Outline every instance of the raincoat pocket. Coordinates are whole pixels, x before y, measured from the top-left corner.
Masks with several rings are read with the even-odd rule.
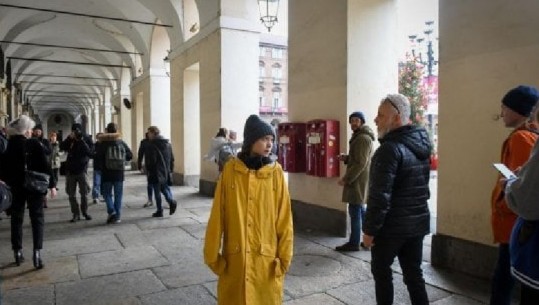
[[[218,259],[215,263],[211,264],[208,265],[213,272],[218,276],[222,275],[224,272],[226,268],[227,263],[223,256],[219,255],[218,258]]]

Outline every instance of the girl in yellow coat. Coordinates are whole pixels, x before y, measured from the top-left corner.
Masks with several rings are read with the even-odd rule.
[[[204,251],[205,262],[218,277],[218,305],[252,305],[259,304],[276,305],[282,303],[283,286],[284,276],[290,265],[293,253],[293,228],[290,198],[281,166],[270,158],[271,151],[275,135],[272,127],[255,115],[251,115],[246,122],[244,132],[244,144],[238,156],[230,159],[225,165],[217,185],[213,204],[206,232]]]

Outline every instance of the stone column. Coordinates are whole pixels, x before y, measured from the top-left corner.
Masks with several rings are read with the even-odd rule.
[[[517,5],[510,5],[504,0],[487,0],[469,1],[440,1],[440,30],[439,133],[438,210],[437,227],[432,244],[432,264],[457,269],[470,274],[487,278],[491,276],[497,255],[493,244],[490,221],[491,209],[491,193],[498,176],[491,163],[499,162],[502,143],[511,130],[504,127],[502,121],[496,119],[500,112],[501,99],[508,90],[520,84],[539,86],[539,57],[539,39],[536,34],[539,23],[535,13],[539,11],[539,2],[532,0],[519,1]]]
[[[299,0],[289,2],[289,117],[291,122],[304,122],[314,119],[331,119],[340,121],[340,152],[347,152],[350,133],[347,119],[350,112],[358,110],[364,111],[367,117],[367,124],[374,128],[373,122],[380,99],[388,93],[397,92],[396,15],[395,0],[344,1]],[[337,178],[319,178],[301,174],[289,174],[289,185],[295,211],[295,226],[326,231],[338,235],[345,236],[347,220],[346,205],[341,202],[342,187],[337,184]],[[345,168],[341,165],[341,177]]]

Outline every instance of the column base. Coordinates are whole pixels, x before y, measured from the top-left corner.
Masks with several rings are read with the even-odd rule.
[[[431,256],[431,262],[433,266],[454,270],[474,276],[486,279],[490,279],[493,273],[498,255],[498,251],[496,247],[482,244],[441,234],[436,234],[432,236]]]
[[[199,187],[199,183],[200,177],[199,175],[186,175],[179,173],[174,173],[174,179],[173,184],[175,185],[190,186],[197,188]]]
[[[206,196],[213,197],[217,183],[214,181],[209,181],[201,179],[199,181],[199,193]]]
[[[294,222],[294,228],[301,230],[308,230],[322,232],[335,236],[347,237],[347,212],[311,204],[296,200],[292,200],[292,207]]]

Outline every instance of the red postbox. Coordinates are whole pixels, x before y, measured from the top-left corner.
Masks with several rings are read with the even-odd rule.
[[[306,173],[309,175],[321,177],[339,177],[339,162],[338,158],[340,142],[339,141],[339,121],[335,120],[313,120],[308,122],[307,121],[306,142],[306,148],[307,166]]]
[[[305,172],[306,168],[305,156],[306,150],[306,140],[305,133],[306,127],[305,123],[280,123],[278,126],[278,161],[283,166],[283,170],[292,173]]]

